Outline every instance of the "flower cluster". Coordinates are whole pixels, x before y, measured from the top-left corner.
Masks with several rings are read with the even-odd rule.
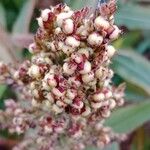
[[[21,93],[19,94],[24,101],[23,103],[19,104],[11,100],[6,101],[6,108],[5,112],[1,112],[1,117],[0,122],[3,122],[8,117],[13,118],[11,123],[6,123],[9,128],[9,131],[13,133],[16,132],[19,134],[36,131],[35,137],[31,136],[29,141],[29,137],[13,149],[16,150],[20,150],[35,145],[40,149],[57,149],[57,146],[61,143],[59,138],[67,139],[67,145],[73,145],[73,148],[78,150],[83,149],[88,145],[95,145],[102,147],[107,144],[112,140],[117,139],[118,135],[114,133],[108,128],[103,126],[105,118],[109,117],[112,111],[115,107],[123,105],[124,101],[124,86],[115,87],[111,82],[114,72],[109,67],[112,58],[116,51],[114,47],[110,44],[113,40],[117,39],[121,31],[114,23],[113,14],[110,5],[112,3],[107,3],[107,11],[104,9],[98,8],[95,13],[90,14],[90,9],[86,8],[76,11],[71,10],[67,5],[60,4],[54,7],[48,9],[42,10],[41,15],[37,20],[39,25],[39,28],[35,36],[34,42],[29,46],[29,50],[33,55],[31,61],[25,61],[15,72],[15,69],[10,70],[9,67],[2,63],[0,65],[1,80],[5,81],[11,79],[13,85],[17,85],[21,88],[17,88]]]

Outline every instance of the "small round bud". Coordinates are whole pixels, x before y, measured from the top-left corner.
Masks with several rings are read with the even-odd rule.
[[[101,45],[103,41],[103,37],[99,35],[100,34],[93,32],[95,33],[90,34],[87,40],[90,45],[93,46],[100,46]]]
[[[82,114],[82,116],[86,117],[87,116],[91,113],[91,109],[88,105],[87,107],[86,105],[85,110]]]
[[[117,39],[119,35],[121,32],[121,31],[116,25],[112,26],[114,27],[114,31],[110,34],[109,38],[113,40]]]
[[[77,66],[75,65],[69,65],[68,63],[64,63],[63,68],[64,73],[69,74],[67,75],[72,75],[75,71]]]
[[[65,41],[66,45],[70,46],[74,48],[79,47],[80,43],[80,41],[76,39],[76,38],[72,36],[68,36]]]
[[[65,93],[63,90],[63,92],[56,88],[53,88],[52,91],[54,95],[58,97],[62,97]]]
[[[84,83],[88,83],[94,79],[94,73],[93,72],[89,72],[89,73],[82,75],[82,80]]]
[[[109,58],[112,58],[114,55],[116,51],[114,47],[110,45],[108,45],[106,49],[107,49],[107,53]]]
[[[102,29],[107,30],[108,29],[110,25],[109,22],[102,17],[100,16],[99,16],[95,19],[94,24],[95,27],[98,31]]]
[[[78,72],[81,74],[86,74],[90,72],[91,70],[91,63],[88,61],[87,60],[84,64],[84,66],[82,70]]]
[[[102,102],[96,102],[98,103],[92,102],[91,103],[92,108],[97,109],[101,108],[102,106]]]
[[[44,28],[44,26],[43,21],[41,17],[37,18],[37,19],[39,27]]]
[[[52,107],[52,110],[57,114],[61,114],[59,113],[63,112],[63,108],[58,107],[55,103]]]
[[[97,93],[93,95],[93,100],[97,102],[98,101],[103,101],[105,99],[105,95],[102,93]]]
[[[29,69],[28,73],[29,75],[30,76],[35,78],[39,78],[41,76],[40,72],[40,68],[36,65],[32,65]]]
[[[41,15],[41,17],[43,21],[47,21],[49,16],[49,13],[52,11],[49,9],[44,9],[46,10],[42,10]]]
[[[64,20],[71,17],[73,13],[74,12],[71,11],[67,12],[63,12],[57,15],[57,17],[56,21],[58,26],[61,27],[62,25]]]
[[[72,89],[68,89],[66,95],[69,99],[74,99],[76,97],[77,93],[76,91]]]
[[[109,107],[110,109],[114,109],[116,107],[116,103],[114,99],[110,99],[109,102]]]
[[[62,29],[65,34],[72,34],[74,30],[74,23],[72,19],[68,19],[64,20],[64,21],[62,25]]]

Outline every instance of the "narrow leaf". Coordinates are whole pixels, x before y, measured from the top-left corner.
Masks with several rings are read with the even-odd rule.
[[[115,132],[124,133],[128,133],[134,130],[139,127],[143,124],[150,120],[150,99],[148,100],[140,103],[136,105],[133,105],[127,106],[123,108],[117,109],[119,110],[114,111],[110,118],[106,120],[105,125],[112,127]]]
[[[6,26],[6,21],[5,10],[2,4],[0,2],[0,23],[3,27],[4,29]]]
[[[34,9],[36,2],[36,0],[26,0],[25,4],[24,4],[20,13],[15,23],[14,24],[13,29],[13,33],[28,33],[30,23],[31,19]]]
[[[113,63],[112,66],[115,72],[116,73],[122,77],[125,80],[129,83],[135,85],[137,87],[141,88],[150,95],[150,64],[148,60],[147,60],[143,57],[134,51],[125,51],[121,50],[123,51],[119,51],[117,56],[113,59]]]

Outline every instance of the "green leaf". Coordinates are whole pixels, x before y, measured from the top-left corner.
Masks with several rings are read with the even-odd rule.
[[[110,118],[106,120],[105,125],[112,127],[115,132],[122,133],[128,133],[134,130],[139,127],[143,124],[150,120],[150,98],[149,100],[139,103],[139,104],[127,106],[123,108],[121,108],[113,112]]]
[[[65,3],[71,7],[71,8],[76,9],[80,9],[86,6],[95,8],[97,3],[97,0],[65,0]]]
[[[150,18],[149,20],[150,9],[145,7],[140,6],[136,4],[127,4],[121,3],[121,4],[117,13],[115,17],[116,19],[116,24],[123,25],[127,26],[129,29],[140,29],[149,30],[150,28]]]
[[[119,150],[119,144],[115,142],[112,143],[108,145],[103,149],[98,148],[94,147],[89,147],[85,149],[88,150]]]
[[[7,87],[6,85],[0,85],[0,100],[2,98],[5,91],[6,91]]]
[[[0,2],[0,23],[3,27],[4,29],[6,26],[6,19],[5,10],[2,4]]]
[[[136,86],[136,87],[140,88],[146,92],[146,93],[150,95],[150,64],[148,60],[147,60],[143,57],[134,51],[126,51],[122,50],[120,51],[119,51],[117,56],[113,58],[112,68],[113,68],[115,73],[116,73],[120,76],[126,81],[131,84]]]
[[[13,29],[13,33],[27,33],[29,31],[29,27],[31,19],[34,9],[36,2],[36,0],[26,0],[26,1],[23,6],[19,15],[15,23],[14,24]]]
[[[130,48],[134,46],[139,43],[139,41],[141,38],[141,33],[138,31],[131,31],[133,32],[126,33],[120,38],[113,43],[113,45],[117,48],[128,48],[126,47]]]

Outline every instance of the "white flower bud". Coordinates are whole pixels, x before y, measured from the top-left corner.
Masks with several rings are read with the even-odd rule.
[[[100,16],[99,16],[95,19],[94,24],[94,25],[97,30],[101,30],[102,29],[107,30],[108,29],[110,25],[109,22],[102,17]]]
[[[67,75],[72,75],[75,71],[76,67],[74,66],[69,65],[68,63],[64,63],[63,68],[64,73],[69,74]]]
[[[71,56],[72,60],[73,58],[75,62],[79,64],[80,63],[83,61],[83,57],[79,54],[77,53],[73,53]]]
[[[110,99],[109,101],[109,105],[110,109],[114,109],[116,107],[116,103],[114,99]]]
[[[40,102],[39,104],[35,99],[32,99],[32,106],[35,107],[39,107],[40,106]]]
[[[94,74],[95,73],[92,72],[82,75],[82,80],[84,83],[88,83],[94,79]]]
[[[54,103],[54,99],[53,95],[49,92],[50,93],[47,93],[45,97],[52,103]]]
[[[100,46],[101,45],[103,41],[103,37],[99,35],[100,34],[93,32],[95,33],[90,34],[87,40],[88,43],[92,46]]]
[[[110,34],[109,38],[113,40],[117,39],[119,35],[121,32],[121,31],[116,25],[112,26],[114,27],[114,31]]]
[[[29,52],[33,54],[34,52],[35,54],[36,49],[36,45],[37,44],[33,43],[29,45]]]
[[[39,78],[41,76],[40,72],[40,68],[36,65],[32,65],[29,69],[28,73],[29,75],[30,76],[35,78]]]
[[[98,103],[92,102],[91,103],[92,108],[97,109],[101,108],[102,106],[102,102],[96,102]]]
[[[62,101],[59,101],[59,99],[56,103],[56,105],[60,107],[64,107],[65,105],[66,104]]]
[[[60,27],[57,27],[55,30],[55,34],[57,35],[61,33],[62,31]]]
[[[70,12],[63,12],[57,15],[57,17],[56,21],[58,26],[61,27],[63,23],[63,19],[64,20],[71,17],[73,13],[73,11],[68,11]]]
[[[43,21],[41,17],[37,18],[37,19],[39,27],[44,28],[44,26]]]
[[[74,30],[74,23],[72,19],[68,19],[64,20],[64,21],[62,25],[62,29],[65,34],[72,34]]]
[[[43,21],[47,21],[49,16],[49,13],[52,11],[49,9],[44,9],[43,11],[42,9],[41,16],[41,17]]]
[[[116,51],[116,50],[112,45],[108,45],[107,48],[107,53],[109,58],[112,58],[114,55]]]
[[[72,104],[72,99],[66,98],[65,97],[63,101],[67,104]]]
[[[97,93],[93,95],[93,100],[99,102],[99,101],[103,101],[105,99],[105,95],[102,93]]]
[[[112,93],[113,92],[110,91],[106,92],[105,97],[107,99],[111,98],[112,97]]]
[[[81,42],[72,36],[68,36],[65,41],[66,45],[70,46],[74,48],[79,47],[80,43]]]
[[[71,53],[75,51],[75,49],[69,46],[65,45],[62,46],[62,51],[67,55],[69,56]]]
[[[90,54],[89,53],[89,48],[82,48],[77,51],[81,54],[84,54],[88,59]]]
[[[87,116],[91,113],[91,109],[88,105],[87,107],[86,105],[85,110],[82,114],[82,116],[86,117]]]
[[[62,92],[57,89],[58,88],[53,88],[52,91],[54,95],[58,97],[62,97],[65,93],[66,92]]]
[[[48,134],[48,133],[52,133],[53,130],[52,127],[46,125],[45,127],[44,125],[44,132]]]
[[[50,91],[51,88],[50,87],[45,81],[42,81],[42,89],[49,91]]]
[[[61,108],[54,104],[52,107],[52,110],[57,114],[61,114],[59,113],[63,112],[63,108]]]
[[[88,61],[87,60],[84,64],[84,69],[78,72],[81,74],[86,74],[90,72],[91,70],[91,63]]]
[[[68,89],[66,95],[69,99],[74,99],[76,97],[77,93],[74,91],[76,90]]]
[[[108,110],[106,111],[104,111],[101,113],[102,117],[107,118],[110,116],[111,112]]]
[[[49,109],[50,107],[51,109],[51,102],[49,100],[45,100],[42,102],[44,109],[45,107]]]
[[[51,87],[56,87],[57,85],[57,83],[55,79],[54,80],[54,75],[49,73],[47,73],[44,78],[45,82]]]

